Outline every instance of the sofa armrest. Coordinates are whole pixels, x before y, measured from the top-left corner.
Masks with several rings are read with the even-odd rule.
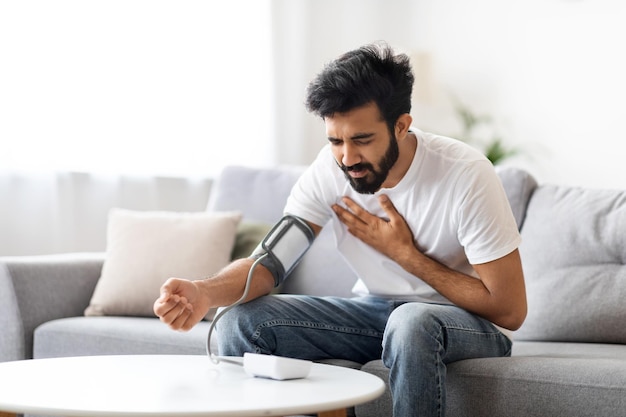
[[[55,319],[83,315],[83,311],[89,304],[92,294],[100,276],[105,253],[76,253],[70,254],[33,256],[0,257],[0,327],[3,333],[0,339],[0,361],[20,360],[32,358],[33,334],[36,327],[45,322]]]

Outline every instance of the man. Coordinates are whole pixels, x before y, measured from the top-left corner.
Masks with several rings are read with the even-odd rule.
[[[334,229],[339,250],[360,278],[354,288],[355,298],[295,296],[265,296],[281,279],[271,266],[256,268],[247,302],[230,311],[219,325],[220,355],[241,355],[247,351],[310,359],[341,358],[363,363],[380,357],[389,369],[394,416],[440,416],[445,414],[445,376],[447,363],[468,358],[510,355],[511,343],[508,331],[518,329],[526,315],[525,287],[518,249],[520,237],[506,197],[492,166],[483,155],[458,141],[411,129],[410,102],[413,78],[407,55],[394,53],[387,45],[369,45],[345,54],[328,65],[308,86],[307,108],[323,118],[329,142],[293,188],[284,211],[307,222],[316,235],[325,224]],[[188,330],[204,316],[210,307],[229,305],[240,297],[252,259],[236,261],[212,278],[201,281],[170,280],[164,284],[161,297],[155,302],[155,313],[174,329]]]

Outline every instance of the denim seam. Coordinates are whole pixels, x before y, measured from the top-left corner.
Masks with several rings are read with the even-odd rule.
[[[347,327],[342,327],[332,326],[320,323],[286,319],[273,319],[259,324],[252,335],[251,340],[254,344],[260,337],[263,329],[272,327],[285,326],[307,328],[317,330],[326,330],[351,334],[380,338],[382,337],[382,333],[376,330],[371,330],[358,329]]]
[[[485,336],[492,336],[499,337],[504,334],[498,330],[494,326],[494,331],[481,331],[474,328],[469,328],[458,326],[450,326],[443,324],[442,327],[447,331],[452,330],[461,331],[474,334]]]
[[[444,400],[443,395],[443,385],[442,376],[440,370],[440,365],[443,360],[443,351],[445,351],[442,345],[444,338],[443,329],[440,325],[439,329],[439,333],[436,338],[438,346],[438,352],[436,352],[435,358],[439,360],[435,360],[435,366],[437,378],[437,415],[441,416],[443,412],[443,404],[442,404]]]

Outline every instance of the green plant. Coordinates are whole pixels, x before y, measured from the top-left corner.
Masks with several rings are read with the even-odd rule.
[[[456,136],[460,140],[480,147],[487,158],[495,165],[501,162],[505,159],[518,153],[517,149],[505,146],[501,137],[491,132],[486,140],[484,137],[480,138],[476,135],[476,131],[480,128],[489,127],[492,123],[491,117],[487,115],[476,115],[466,106],[457,102],[455,109],[457,116],[461,119],[462,130],[460,134]]]

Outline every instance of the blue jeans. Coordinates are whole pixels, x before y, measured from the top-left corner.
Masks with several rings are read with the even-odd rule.
[[[291,295],[273,295],[260,298],[237,307],[225,314],[217,325],[220,355],[242,356],[245,351],[313,360],[332,359],[344,359],[362,363],[381,358],[390,371],[389,384],[393,396],[393,416],[443,416],[445,412],[445,388],[446,364],[463,359],[485,357],[510,356],[511,341],[489,322],[455,306],[409,302],[373,297],[346,298]]]

